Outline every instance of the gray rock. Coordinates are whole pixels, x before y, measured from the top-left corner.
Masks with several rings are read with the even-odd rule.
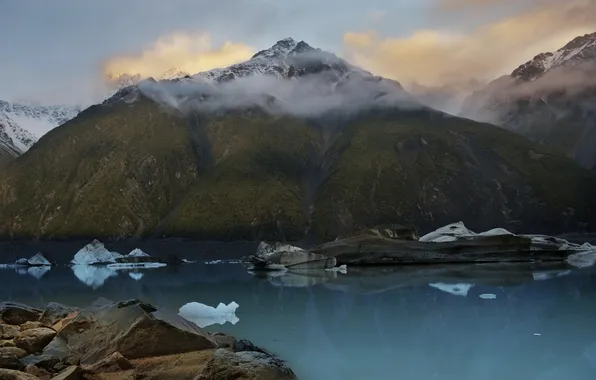
[[[14,325],[20,325],[26,322],[31,321],[36,321],[41,314],[41,310],[27,306],[22,304],[10,302],[0,302],[0,319],[4,320],[7,324]]]
[[[54,377],[53,376],[52,380],[81,380],[82,378],[82,370],[80,367],[76,366],[70,366],[64,370]]]
[[[30,365],[34,365],[40,368],[50,371],[54,368],[54,366],[60,362],[60,359],[50,355],[46,355],[42,354],[43,355],[29,355],[22,358],[21,361],[25,366]]]
[[[70,307],[54,302],[50,302],[44,309],[38,321],[47,326],[51,326],[60,320],[64,318],[78,309]]]

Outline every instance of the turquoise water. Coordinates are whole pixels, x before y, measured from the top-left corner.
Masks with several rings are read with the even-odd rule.
[[[103,273],[101,278],[80,278],[69,267],[57,267],[43,274],[1,269],[0,299],[42,305],[52,301],[83,307],[101,296],[115,300],[139,298],[174,311],[189,302],[199,302],[213,306],[234,301],[240,305],[236,313],[239,322],[206,327],[212,331],[222,331],[247,339],[274,352],[287,361],[302,380],[371,379],[518,380],[593,379],[596,372],[596,270],[592,268],[572,270],[564,266],[488,265],[410,267],[360,270],[349,268],[348,274],[322,273],[306,276],[297,274],[275,278],[257,277],[238,264],[190,264],[176,268],[170,267],[133,272],[125,271]]]

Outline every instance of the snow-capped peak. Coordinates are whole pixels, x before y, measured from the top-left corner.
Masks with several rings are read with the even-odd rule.
[[[35,136],[40,137],[52,129],[74,118],[80,111],[80,107],[65,105],[42,105],[19,103],[12,103],[0,100],[0,114],[3,114],[23,129]]]
[[[554,52],[541,53],[512,72],[511,76],[518,80],[529,81],[533,81],[552,69],[563,66],[572,66],[584,63],[584,62],[596,60],[596,33],[592,33],[577,37],[568,43],[563,47]]]

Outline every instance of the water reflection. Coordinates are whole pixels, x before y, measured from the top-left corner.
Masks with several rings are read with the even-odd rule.
[[[0,298],[39,305],[52,301],[78,306],[88,305],[99,297],[114,299],[140,298],[176,313],[184,305],[194,302],[210,305],[233,301],[240,305],[236,313],[240,321],[209,326],[209,331],[221,331],[252,340],[286,358],[301,379],[355,380],[378,378],[462,380],[592,379],[596,366],[596,329],[593,324],[596,313],[596,274],[593,268],[575,270],[558,265],[508,265],[348,269],[348,274],[320,274],[304,277],[258,277],[247,272],[243,265],[188,265],[118,273],[105,279],[102,285],[94,288],[80,281],[70,267],[55,267],[39,281],[34,281],[11,270],[2,271],[4,286],[0,288]],[[467,289],[467,296],[457,296],[432,287],[428,284],[476,284]],[[535,273],[555,273],[569,270],[566,274],[534,277]],[[497,296],[488,300],[480,296],[489,294]]]

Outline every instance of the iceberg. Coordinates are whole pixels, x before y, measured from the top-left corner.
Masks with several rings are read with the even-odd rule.
[[[179,315],[183,318],[188,320],[196,324],[201,328],[216,324],[222,325],[228,322],[234,325],[240,320],[235,314],[236,310],[239,306],[236,302],[233,301],[226,305],[220,302],[216,308],[201,303],[195,302],[188,303],[182,306],[179,310]]]
[[[46,257],[41,253],[38,253],[26,261],[30,267],[31,266],[50,266],[52,265]]]
[[[339,266],[325,269],[326,271],[331,272],[338,272],[343,274],[347,274],[347,265],[344,264],[344,265]]]
[[[104,285],[106,280],[111,277],[117,276],[117,270],[103,266],[83,265],[73,265],[71,268],[78,280],[86,285],[91,287],[95,290]]]
[[[578,268],[587,268],[596,265],[596,251],[592,250],[593,251],[581,251],[568,256],[567,260],[568,264]]]
[[[138,248],[136,248],[127,255],[126,257],[150,257],[150,255],[149,255],[140,249]]]
[[[150,269],[164,267],[168,265],[164,263],[154,262],[140,262],[138,263],[116,263],[108,264],[107,267],[111,269],[119,270],[124,269]]]
[[[75,265],[92,265],[114,263],[120,258],[125,257],[117,252],[112,252],[106,249],[103,243],[99,242],[98,240],[94,240],[93,242],[87,245],[77,252],[74,257],[71,263]]]
[[[446,226],[442,227],[419,238],[420,242],[436,243],[458,241],[457,240],[473,238],[479,236],[493,236],[514,235],[506,229],[500,228],[496,228],[480,233],[476,233],[470,230],[461,221],[459,222],[450,224]]]
[[[475,286],[475,284],[461,283],[454,284],[438,283],[429,283],[428,285],[439,290],[458,296],[466,296],[471,288]]]

